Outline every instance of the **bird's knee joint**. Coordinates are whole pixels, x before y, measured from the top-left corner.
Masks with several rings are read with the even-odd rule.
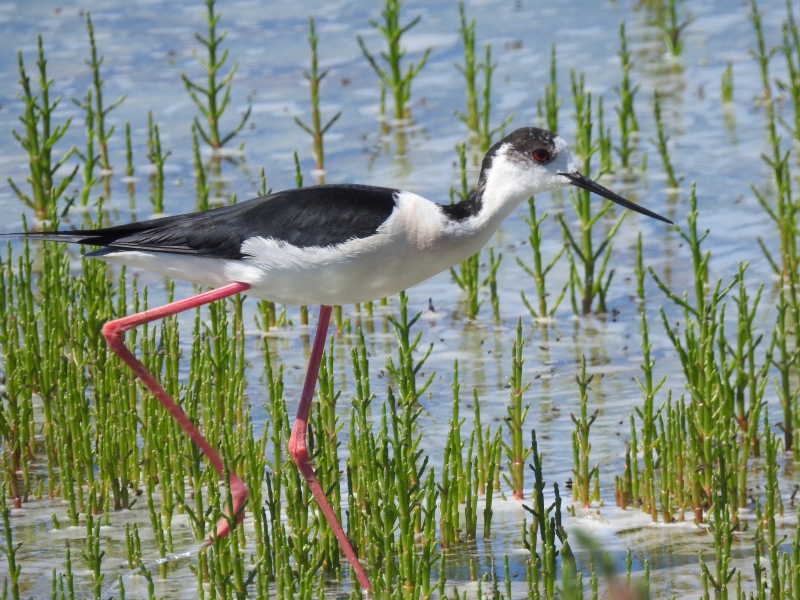
[[[290,440],[289,449],[289,454],[297,465],[306,464],[311,460],[306,445],[297,442],[293,440]]]
[[[118,334],[118,327],[114,321],[107,321],[103,326],[101,330],[102,334],[107,338]]]

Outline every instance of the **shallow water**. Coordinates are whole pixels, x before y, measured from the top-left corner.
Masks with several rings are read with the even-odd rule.
[[[560,93],[565,102],[559,114],[560,134],[571,141],[573,126],[568,70],[586,73],[586,89],[605,98],[606,126],[611,123],[620,76],[618,25],[624,19],[634,63],[632,78],[639,87],[636,109],[642,131],[636,163],[647,153],[647,171],[603,183],[684,226],[689,185],[696,180],[701,229],[711,229],[704,248],[712,250],[711,277],[732,277],[739,261],[749,261],[749,288],[766,283],[764,307],[773,305],[772,273],[755,241],[760,235],[772,251],[777,246],[771,223],[749,187],[767,188],[770,175],[759,155],[767,149],[757,65],[747,53],[756,45],[746,6],[719,0],[688,6],[696,21],[687,29],[684,53],[677,63],[665,55],[661,35],[640,3],[579,1],[546,6],[527,0],[512,2],[467,1],[467,14],[477,19],[478,44],[491,43],[495,63],[493,121],[514,113],[512,127],[537,124],[536,107],[548,78],[550,44],[557,43]],[[473,386],[479,389],[484,423],[505,416],[510,347],[518,317],[522,317],[525,339],[525,380],[534,381],[525,399],[532,404],[526,425],[537,430],[547,481],[562,484],[571,476],[571,453],[562,442],[574,430],[568,414],[579,406],[574,379],[582,353],[594,378],[589,405],[601,411],[592,431],[592,460],[600,462],[604,507],[567,521],[567,527],[589,531],[624,569],[624,550],[635,547],[634,567],[640,571],[645,557],[650,560],[654,597],[697,595],[697,552],[714,547],[709,535],[691,525],[652,526],[646,517],[614,508],[614,476],[622,473],[629,414],[642,398],[633,377],[640,373],[639,323],[633,276],[636,235],[645,235],[645,261],[677,292],[691,289],[690,259],[676,231],[641,215],[628,214],[615,240],[612,266],[617,270],[607,303],[617,316],[573,318],[565,299],[544,341],[519,298],[520,289],[534,296],[534,285],[516,264],[515,255],[531,263],[522,205],[490,242],[504,257],[498,273],[501,319],[494,324],[487,298],[476,321],[465,320],[460,292],[446,272],[408,291],[411,309],[423,311],[421,346],[435,345],[424,371],[436,371],[421,420],[422,443],[434,466],[441,462],[441,440],[450,416],[452,361],[459,359],[463,401]],[[307,135],[292,122],[294,115],[309,121],[308,90],[301,72],[308,68],[307,17],[314,14],[320,39],[321,66],[331,70],[321,90],[323,119],[341,110],[343,115],[326,137],[326,182],[359,182],[407,189],[443,203],[458,179],[454,146],[467,136],[452,111],[464,109],[463,80],[452,64],[462,61],[455,2],[406,2],[404,16],[423,18],[406,40],[410,59],[417,60],[425,47],[433,47],[429,62],[412,85],[412,125],[405,140],[382,134],[378,116],[378,83],[353,38],[360,33],[372,50],[380,43],[367,21],[380,17],[376,2],[281,3],[227,2],[219,7],[231,57],[240,63],[223,129],[229,129],[249,104],[253,116],[238,138],[246,146],[239,165],[225,163],[216,190],[220,202],[256,196],[260,166],[265,166],[269,188],[294,187],[293,151],[297,150],[307,185],[314,181]],[[103,70],[107,103],[126,93],[126,101],[110,115],[118,130],[110,142],[111,161],[120,174],[124,167],[124,122],[131,121],[138,182],[133,206],[119,174],[112,177],[111,220],[147,219],[153,211],[147,197],[146,112],[151,109],[167,151],[166,211],[173,214],[194,210],[195,197],[189,127],[195,111],[178,75],[201,78],[192,54],[194,31],[205,29],[200,2],[38,2],[0,4],[0,132],[18,128],[16,49],[22,49],[29,71],[34,68],[35,33],[43,33],[53,91],[64,96],[55,120],[76,119],[59,147],[84,146],[83,116],[69,99],[83,96],[89,83],[87,38],[81,12],[91,9]],[[63,562],[63,541],[83,539],[84,527],[53,532],[50,515],[65,512],[59,502],[32,502],[14,513],[15,539],[20,540],[25,594],[38,597],[49,592],[49,571]],[[678,313],[648,278],[646,306],[657,372],[677,394],[683,391],[682,371],[656,311],[663,304],[675,321]],[[520,503],[496,502],[495,540],[476,546],[482,572],[506,553],[524,560],[519,541]],[[123,571],[125,519],[137,520],[144,543],[150,529],[144,502],[103,529],[107,582]],[[665,94],[662,104],[675,170],[685,180],[678,194],[668,192],[653,138],[652,95],[657,88]],[[269,341],[286,368],[286,398],[297,398],[304,370],[305,351],[296,329]],[[548,211],[546,255],[553,255],[562,245],[560,229],[552,214],[561,209],[574,220],[567,194],[537,197],[538,212]],[[174,563],[168,582],[157,581],[157,595],[193,597],[192,558]],[[27,161],[8,132],[0,145],[0,176],[24,183]],[[380,394],[385,357],[395,352],[393,336],[377,333],[368,337],[374,390]],[[247,392],[259,428],[265,419],[259,353],[253,343],[248,350],[254,363]],[[786,6],[782,0],[761,0],[768,44],[778,44]],[[0,187],[1,232],[20,230],[20,205],[7,185]],[[735,103],[724,111],[719,98],[719,80],[727,60],[733,61]],[[342,334],[339,338],[342,398],[348,398],[345,356],[353,338]],[[548,281],[550,291],[560,290],[568,274],[564,259]],[[182,531],[176,515],[176,547],[183,550],[194,544],[187,524]],[[141,272],[138,280],[151,286],[156,299],[164,292],[161,277]],[[130,598],[146,591],[143,578],[125,581]],[[774,315],[765,308],[756,324],[768,331]],[[786,472],[781,486],[785,493],[793,487],[798,475]],[[772,62],[772,77],[784,77],[782,58]],[[191,294],[190,284],[177,285],[176,296]],[[67,220],[78,227],[82,216],[74,211]],[[468,578],[466,550],[461,563],[464,581]],[[743,574],[752,579],[752,569],[743,557]],[[780,405],[768,386],[770,408]],[[347,402],[341,402],[341,419],[348,417]],[[192,320],[184,319],[186,337]]]

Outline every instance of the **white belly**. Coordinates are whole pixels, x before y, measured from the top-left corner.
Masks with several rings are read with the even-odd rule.
[[[99,257],[109,262],[147,269],[171,278],[185,280],[211,287],[218,287],[235,282],[248,283],[251,287],[247,295],[288,305],[312,305],[316,304],[339,305],[363,302],[389,296],[411,287],[452,266],[472,253],[471,248],[463,248],[464,244],[437,245],[425,249],[389,242],[380,234],[364,240],[353,240],[336,247],[318,248],[298,248],[262,238],[246,242],[259,248],[257,257],[238,260],[220,259],[157,252],[123,251]]]

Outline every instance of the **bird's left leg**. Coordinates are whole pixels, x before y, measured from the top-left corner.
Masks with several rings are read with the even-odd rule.
[[[330,503],[313,469],[306,442],[310,409],[318,376],[322,354],[324,350],[331,311],[331,306],[322,305],[320,309],[316,333],[298,409],[289,442],[289,452],[315,498],[320,509],[338,541],[342,550],[351,566],[362,589],[367,591],[372,589],[368,578]]]
[[[143,365],[124,344],[123,333],[137,326],[167,317],[248,290],[250,285],[243,283],[233,283],[228,285],[156,308],[107,322],[102,331],[110,348],[128,365],[167,410],[205,455],[220,477],[224,477],[224,466],[221,458],[183,411]],[[233,514],[229,516],[240,520],[243,515],[242,509],[248,493],[246,486],[236,475],[230,472],[229,485],[233,501]],[[216,525],[216,538],[223,538],[229,533],[230,524],[228,517],[222,517]]]

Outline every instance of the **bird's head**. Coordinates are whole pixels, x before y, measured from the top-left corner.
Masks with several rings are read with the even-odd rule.
[[[528,197],[542,192],[563,188],[571,185],[591,191],[624,207],[671,224],[669,220],[655,213],[643,208],[605,188],[579,172],[575,166],[569,148],[563,138],[549,131],[533,127],[519,128],[493,146],[487,154],[484,164],[484,170],[487,174],[491,170],[508,185],[513,185],[521,195]]]

